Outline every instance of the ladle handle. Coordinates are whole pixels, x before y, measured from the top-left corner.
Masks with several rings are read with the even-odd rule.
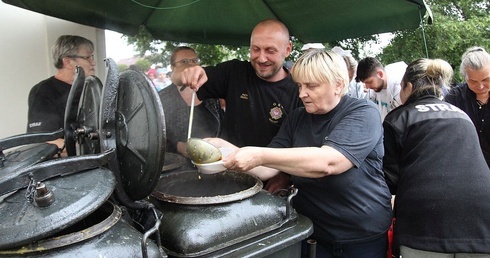
[[[194,110],[195,97],[196,93],[197,92],[193,91],[192,96],[190,112],[189,124],[188,133],[188,138],[186,139],[190,139],[191,137],[191,133],[193,120]]]

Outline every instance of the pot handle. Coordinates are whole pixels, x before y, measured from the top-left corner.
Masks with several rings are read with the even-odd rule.
[[[156,243],[158,247],[159,252],[162,254],[162,258],[164,253],[162,249],[160,236],[159,229],[161,222],[161,218],[158,216],[157,211],[153,205],[150,205],[149,209],[150,209],[153,214],[155,218],[155,225],[147,231],[144,234],[142,240],[141,238],[142,257],[144,258],[148,258],[148,252],[147,248],[148,244],[147,243],[150,236],[155,233],[156,239]]]
[[[298,191],[298,189],[293,186],[292,186],[288,188],[289,194],[287,198],[286,211],[286,220],[291,220],[293,216],[293,212],[294,210],[292,206],[292,198],[297,195]]]

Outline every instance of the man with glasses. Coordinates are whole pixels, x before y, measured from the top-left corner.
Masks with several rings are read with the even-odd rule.
[[[85,76],[94,75],[95,73],[94,45],[91,41],[83,37],[71,35],[62,35],[56,41],[52,49],[52,54],[54,65],[57,70],[55,75],[36,84],[30,91],[28,99],[28,121],[27,132],[53,132],[64,127],[64,117],[67,100],[72,83],[73,83],[76,70],[76,66],[80,66],[85,71]],[[64,144],[63,138],[53,142],[61,149]]]
[[[190,107],[192,102],[193,91],[188,87],[182,87],[178,81],[182,71],[187,68],[199,65],[200,61],[194,49],[184,46],[180,46],[173,50],[170,60],[172,72],[171,77],[172,84],[158,92],[163,106],[165,117],[167,138],[166,149],[169,152],[187,156],[186,149],[190,111]],[[202,138],[209,137],[218,137],[221,131],[223,112],[218,99],[212,98],[202,101],[196,98],[194,104],[194,119],[193,124],[192,137]],[[189,163],[181,169],[191,169],[192,165],[189,160]]]
[[[368,57],[361,60],[358,64],[357,68],[356,81],[364,83],[365,87],[368,91],[366,98],[369,98],[377,104],[381,114],[382,119],[393,109],[401,104],[400,95],[399,96],[401,87],[400,84],[406,68],[408,66],[403,61],[391,64],[384,67],[376,58]]]

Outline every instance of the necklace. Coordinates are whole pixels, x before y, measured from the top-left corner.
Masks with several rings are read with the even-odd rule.
[[[486,102],[483,102],[477,99],[476,101],[478,105],[479,109],[482,109],[482,106],[487,104],[488,103],[488,99]]]
[[[475,124],[476,127],[480,137],[482,133],[483,135],[483,131],[485,119],[485,109],[487,108],[482,108],[482,106],[485,106],[488,102],[488,98],[486,102],[481,101],[477,99],[476,101],[478,105],[477,115],[477,119],[478,119]]]

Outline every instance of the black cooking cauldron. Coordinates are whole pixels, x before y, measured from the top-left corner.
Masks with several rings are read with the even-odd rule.
[[[312,224],[310,220],[296,213],[291,205],[291,201],[298,190],[292,189],[288,197],[282,198],[262,190],[262,182],[256,177],[245,173],[229,171],[213,174],[200,174],[195,170],[189,170],[162,175],[153,193],[151,201],[162,214],[162,223],[160,227],[162,246],[167,254],[172,257],[243,257],[260,255],[266,257],[300,257],[301,241],[312,233]]]

